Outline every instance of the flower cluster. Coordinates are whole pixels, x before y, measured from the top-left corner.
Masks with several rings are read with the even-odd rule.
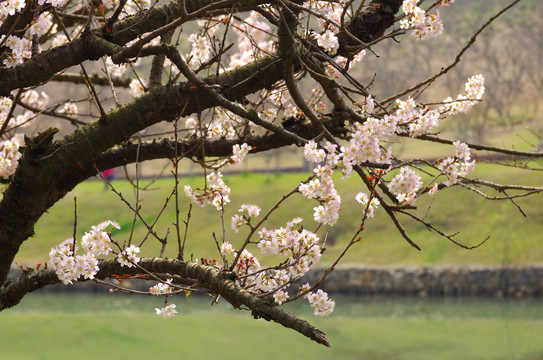
[[[112,228],[120,229],[119,224],[109,220],[92,227],[90,231],[86,232],[81,240],[81,245],[86,254],[82,255],[75,255],[78,249],[77,242],[72,238],[66,240],[57,246],[52,248],[49,254],[50,258],[49,263],[56,273],[59,279],[65,284],[71,284],[82,276],[86,279],[93,279],[99,269],[96,256],[103,255],[107,255],[112,252],[111,243],[111,238],[109,232]],[[131,267],[140,260],[136,255],[140,250],[138,246],[131,245],[119,254],[118,260],[121,265]]]
[[[241,253],[236,264],[234,268],[234,272],[236,272],[239,276],[243,276],[258,272],[260,269],[260,264],[257,258],[253,256],[254,255],[245,249]],[[254,282],[255,276],[249,276],[244,279],[244,285],[252,285]],[[234,249],[234,255],[237,256],[237,253]]]
[[[321,47],[331,55],[335,55],[336,54],[338,49],[339,49],[339,41],[337,37],[334,33],[334,32],[330,30],[326,30],[323,34],[315,34],[314,36],[317,41],[317,44]]]
[[[304,296],[308,299],[310,305],[314,308],[314,315],[324,317],[329,316],[333,311],[335,307],[335,301],[328,298],[328,294],[319,288],[316,292],[310,292]]]
[[[439,119],[441,115],[439,110],[428,108],[419,108],[415,101],[411,98],[408,98],[405,102],[397,98],[396,103],[397,109],[393,116],[388,118],[402,129],[396,129],[398,133],[407,132],[412,137],[416,137],[428,133],[435,127],[439,125]]]
[[[30,27],[30,34],[33,35],[41,36],[47,33],[52,34],[56,34],[58,25],[53,23],[53,18],[52,14],[48,13],[42,13],[38,18],[34,20]]]
[[[321,248],[319,244],[319,238],[313,233],[307,230],[301,230],[295,227],[302,220],[297,218],[288,223],[286,227],[273,230],[262,229],[259,233],[260,239],[258,246],[261,252],[265,255],[276,255],[284,258],[288,258],[288,277],[292,280],[300,278],[305,275],[311,266],[316,264],[320,261],[321,255]],[[286,275],[283,271],[282,273],[276,273],[276,275]]]
[[[111,58],[107,57],[105,62],[106,68],[109,74],[114,77],[120,77],[125,74],[128,68],[126,64],[115,64]]]
[[[26,127],[32,119],[36,117],[35,113],[31,111],[24,111],[22,114],[16,115],[12,113],[10,119],[7,119],[13,106],[13,100],[8,97],[0,97],[0,124],[4,125],[4,122],[9,121],[9,127],[6,127],[6,132],[9,133],[14,129],[18,127]],[[35,108],[41,110],[45,109],[49,101],[49,98],[45,92],[38,93],[36,90],[29,90],[24,92],[20,99],[21,102],[27,105]],[[22,135],[15,135],[19,139],[11,141],[17,141],[20,145],[22,142]]]
[[[118,255],[117,261],[123,266],[129,267],[133,267],[138,263],[140,259],[137,255],[140,251],[140,248],[134,245],[130,245],[125,249],[121,252]]]
[[[233,255],[235,254],[235,250],[233,246],[228,242],[225,241],[221,246],[221,254],[225,256]]]
[[[191,34],[189,37],[189,41],[192,42],[192,48],[189,56],[190,60],[189,65],[194,68],[199,66],[209,60],[211,53],[211,44],[209,40],[206,36]]]
[[[418,190],[422,185],[421,177],[413,170],[406,166],[405,166],[400,169],[400,173],[393,178],[388,185],[388,190],[395,194],[399,203],[413,204],[416,198]]]
[[[222,179],[222,174],[219,172],[213,172],[206,177],[208,186],[202,194],[198,193],[189,185],[185,185],[184,190],[186,196],[190,198],[192,202],[201,207],[211,204],[215,206],[217,210],[221,210],[224,206],[230,202],[229,196],[230,192],[230,188],[226,185]]]
[[[173,279],[169,279],[164,283],[158,283],[158,284],[154,286],[149,288],[149,292],[150,294],[158,296],[163,295],[170,293],[172,289],[171,286]]]
[[[23,134],[18,134],[10,139],[6,140],[1,143],[0,154],[0,177],[6,179],[14,173],[17,167],[19,159],[22,155],[18,150],[23,144]]]
[[[8,68],[13,67],[21,63],[25,60],[30,58],[32,55],[31,49],[32,45],[30,41],[24,38],[20,38],[12,35],[7,36],[7,40],[5,35],[0,36],[0,43],[2,43],[11,50],[9,56],[4,59],[3,64]]]
[[[341,148],[343,163],[346,164],[347,162],[349,167],[360,164],[367,161],[379,161],[388,162],[388,159],[382,159],[382,156],[380,144],[380,138],[389,133],[386,123],[375,118],[370,118],[362,125],[358,123],[354,124],[348,146]]]
[[[440,159],[438,162],[438,168],[442,174],[446,175],[448,179],[442,184],[449,186],[457,183],[459,177],[463,177],[473,172],[475,165],[475,161],[470,162],[471,156],[468,145],[458,140],[452,143],[455,147],[455,156],[444,159]]]
[[[146,85],[144,80],[142,79],[134,79],[130,82],[129,86],[130,94],[135,97],[138,97],[144,94],[145,88]]]
[[[0,3],[0,19],[3,21],[5,17],[9,16],[7,15],[13,16],[17,12],[18,12],[23,9],[26,5],[26,1],[24,0],[8,0],[8,1]]]
[[[165,308],[158,309],[160,308],[155,308],[156,312],[157,315],[162,317],[165,319],[174,317],[178,312],[179,311],[175,310],[176,306],[175,304],[171,304],[164,307]]]
[[[250,221],[251,218],[259,216],[261,210],[258,206],[249,204],[243,204],[238,211],[242,213],[245,212],[245,215],[239,215],[237,214],[232,217],[232,229],[237,233],[239,232],[239,228],[244,225],[246,221]]]
[[[432,36],[439,36],[443,31],[443,26],[438,9],[434,14],[427,15],[424,10],[417,6],[419,0],[403,0],[402,9],[406,17],[400,21],[400,29],[414,29],[413,36],[422,40]]]
[[[379,200],[373,196],[370,201],[370,199],[367,194],[361,192],[356,195],[355,200],[361,204],[363,205],[366,218],[367,217],[373,217],[374,215],[374,211],[380,204]]]
[[[484,83],[485,80],[482,74],[478,74],[469,78],[465,85],[466,92],[458,95],[456,101],[449,97],[443,100],[444,105],[440,109],[441,112],[453,115],[460,113],[465,113],[471,110],[471,109],[477,102],[481,100],[485,90]]]
[[[232,69],[236,67],[244,65],[268,53],[273,52],[273,41],[268,39],[268,35],[271,31],[270,26],[265,22],[260,20],[260,14],[255,11],[251,11],[248,17],[241,21],[234,21],[233,24],[234,32],[238,35],[237,42],[239,51],[230,57],[229,66]]]
[[[340,158],[336,153],[337,145],[326,142],[325,149],[319,149],[317,143],[311,139],[304,147],[304,153],[306,160],[316,163],[320,163],[324,161],[324,165],[315,167],[314,172],[317,178],[301,184],[298,189],[303,196],[312,199],[317,199],[321,204],[314,208],[314,218],[316,222],[332,226],[338,221],[341,202],[341,198],[336,190],[332,178],[333,170],[338,166]]]
[[[270,256],[278,256],[285,259],[280,267],[273,269],[262,269],[258,260],[252,253],[245,249],[241,252],[233,270],[238,274],[240,285],[255,294],[272,294],[277,304],[281,304],[288,300],[287,288],[291,282],[304,276],[309,270],[311,266],[317,264],[321,257],[321,247],[319,243],[319,239],[316,234],[304,229],[299,226],[303,219],[295,218],[279,229],[269,230],[263,228],[258,232],[259,238],[258,247],[263,255]],[[314,302],[319,309],[315,314],[325,316],[333,311],[333,301],[326,302],[327,298],[319,302],[316,297]],[[225,241],[221,247],[221,255],[226,256],[235,256],[239,255],[231,244]],[[246,211],[249,217],[255,217],[259,215],[260,209],[253,205],[243,205],[241,211]],[[322,297],[323,292],[319,291],[317,295]]]
[[[87,253],[84,255],[73,256],[78,249],[77,244],[74,250],[74,241],[71,237],[57,246],[52,248],[49,254],[50,258],[49,263],[55,271],[59,279],[65,284],[71,284],[82,276],[87,279],[93,279],[95,274],[98,272],[98,261],[93,254]]]
[[[21,98],[21,102],[25,103],[25,104],[36,108],[40,110],[44,110],[46,108],[49,103],[49,96],[44,92],[43,91],[39,93],[34,90],[30,90],[25,92]]]
[[[252,148],[251,146],[250,146],[245,143],[244,142],[241,146],[238,144],[233,145],[231,161],[234,164],[240,163],[247,155]]]
[[[65,114],[69,117],[72,118],[77,118],[79,112],[78,109],[77,104],[70,102],[68,102],[64,104],[64,106],[57,112]]]
[[[111,221],[107,221],[100,224],[96,226],[92,226],[90,231],[85,233],[81,240],[81,244],[85,251],[94,255],[108,255],[112,251],[111,244],[111,239],[108,232],[105,230],[110,226],[120,229],[119,225]]]

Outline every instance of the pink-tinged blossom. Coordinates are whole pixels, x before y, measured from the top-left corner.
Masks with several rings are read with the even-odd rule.
[[[221,246],[221,254],[225,256],[233,255],[235,254],[235,250],[231,243],[225,241]]]
[[[420,28],[425,26],[426,17],[425,15],[425,11],[418,7],[415,7],[414,11],[409,15],[411,16],[410,20],[413,27]]]
[[[66,35],[64,34],[59,34],[55,36],[51,42],[51,48],[59,47],[68,43],[68,39]]]
[[[461,160],[469,161],[471,156],[470,154],[470,150],[467,144],[463,143],[459,140],[457,140],[452,143],[455,147],[455,157]]]
[[[480,100],[485,90],[484,84],[485,80],[482,74],[478,74],[470,77],[465,85],[466,95],[469,99],[475,99]]]
[[[439,0],[437,3],[438,7],[447,7],[451,5],[451,4],[455,2],[455,0]]]
[[[266,22],[260,21],[260,14],[255,11],[251,11],[248,17],[243,20],[245,21],[234,21],[233,26],[234,32],[238,35],[237,42],[239,51],[230,57],[229,67],[232,69],[236,67],[244,65],[259,58],[268,53],[273,51],[274,44],[272,40],[266,40],[269,36],[270,28]]]
[[[245,219],[241,216],[237,214],[236,214],[231,218],[232,222],[232,228],[236,234],[237,233],[238,233],[240,228],[245,224]]]
[[[109,231],[113,229],[114,228],[120,230],[121,228],[121,226],[116,222],[111,220],[107,220],[98,224],[96,227],[92,227],[93,229],[103,231]]]
[[[285,107],[283,115],[283,118],[287,119],[290,118],[297,117],[299,114],[300,116],[300,110],[295,106],[290,103],[288,103]]]
[[[26,4],[25,0],[8,0],[6,5],[4,5],[6,10],[9,15],[13,16],[16,12],[20,12],[26,5]]]
[[[476,104],[478,100],[481,100],[485,90],[484,83],[485,79],[480,73],[469,78],[465,85],[466,92],[458,95],[456,101],[449,97],[443,100],[444,105],[440,107],[439,111],[454,115],[460,113],[467,113]]]
[[[366,96],[364,102],[362,105],[362,109],[367,113],[371,114],[375,106],[373,97],[370,95]]]
[[[222,179],[222,174],[219,172],[212,172],[207,177],[208,188],[201,194],[195,191],[191,186],[187,185],[184,186],[185,195],[190,198],[193,203],[201,207],[211,204],[215,206],[217,210],[221,210],[224,206],[230,202],[229,196],[230,192],[230,188],[226,185]]]
[[[406,203],[413,204],[418,190],[422,185],[421,177],[413,170],[406,166],[400,169],[400,173],[393,178],[388,185],[388,189],[397,196],[397,200],[401,203]]]
[[[244,142],[241,146],[238,144],[233,145],[231,161],[235,164],[240,163],[247,155],[252,148],[252,147],[248,145]]]
[[[318,163],[324,161],[326,154],[324,150],[318,148],[318,144],[313,140],[311,140],[305,145],[304,146],[304,155],[306,160],[310,162]]]
[[[158,283],[158,284],[154,286],[149,288],[149,292],[150,294],[158,296],[170,293],[172,289],[171,286],[172,279],[168,279],[165,283]]]
[[[437,194],[438,190],[438,184],[436,183],[435,182],[431,188],[430,188],[428,193],[429,193],[430,196],[435,196],[433,195]]]
[[[128,268],[133,267],[138,263],[140,259],[137,255],[140,251],[140,248],[134,245],[131,245],[128,247],[120,253],[118,255],[117,261],[123,266],[130,267]]]
[[[190,61],[189,65],[194,68],[199,66],[209,60],[211,53],[211,45],[209,39],[205,36],[197,35],[192,33],[189,37],[189,41],[192,42],[192,48],[189,57],[190,57]]]
[[[337,37],[334,33],[333,31],[327,30],[321,35],[322,34],[317,34],[315,35],[317,42],[317,44],[321,47],[331,55],[335,55],[336,54],[338,49],[339,49],[339,42]]]
[[[161,309],[157,308],[155,308],[156,312],[157,315],[162,317],[165,319],[174,317],[174,316],[179,312],[175,310],[176,306],[175,304],[171,304]]]
[[[367,217],[373,217],[374,215],[374,211],[380,204],[379,200],[373,196],[370,200],[367,194],[361,192],[356,195],[355,200],[358,202],[363,206],[365,213]]]
[[[415,118],[408,124],[409,134],[411,137],[415,137],[426,134],[432,130],[435,127],[439,125],[439,119],[440,115],[439,111],[435,110],[427,110],[425,111],[419,111]]]
[[[111,240],[108,234],[100,229],[96,228],[92,229],[88,232],[86,232],[82,238],[81,243],[84,250],[89,253],[95,255],[108,255],[111,250],[112,252],[111,244]]]
[[[272,291],[278,288],[278,286],[277,281],[273,278],[274,277],[265,273],[267,272],[262,272],[258,274],[257,274],[255,278],[255,288],[253,292],[267,293]]]
[[[241,276],[248,275],[257,272],[260,268],[260,264],[257,258],[253,256],[250,252],[245,249],[241,252],[237,263],[234,268],[234,272]],[[255,278],[254,276],[250,276],[246,278],[249,284],[254,284]]]
[[[78,109],[77,104],[70,102],[66,102],[62,108],[57,112],[64,114],[65,114],[69,117],[74,119],[78,117]]]
[[[4,45],[11,50],[6,58],[3,62],[6,67],[10,68],[22,63],[25,60],[30,58],[32,54],[31,51],[32,44],[28,39],[15,37],[17,36],[9,35],[6,39],[5,35],[4,35],[0,37],[0,42],[3,42],[5,39]]]
[[[199,136],[201,135],[201,131],[200,133],[199,128],[198,122],[194,118],[190,117],[185,120],[185,128],[190,131],[188,132],[191,134]]]
[[[417,8],[416,4],[417,5],[419,1],[420,0],[404,0],[402,4],[402,12],[403,10],[404,14],[409,15],[413,13]]]
[[[29,90],[25,92],[21,98],[21,102],[22,102],[30,106],[43,110],[46,108],[49,103],[49,96],[44,92],[43,91],[39,93],[37,91],[33,90]]]
[[[460,141],[455,141],[456,152],[455,157],[450,157],[440,160],[438,164],[438,168],[441,172],[443,174],[447,176],[447,180],[442,183],[446,186],[449,186],[457,183],[459,177],[464,177],[473,172],[475,165],[475,161],[469,161],[470,157],[470,153],[469,149],[466,144],[461,143]]]
[[[430,36],[436,36],[440,35],[443,31],[443,24],[441,21],[440,14],[438,10],[436,10],[436,12],[426,17],[427,26],[426,26]]]
[[[129,86],[130,94],[135,97],[138,97],[144,94],[146,84],[145,83],[142,79],[134,79],[130,82]]]
[[[14,173],[17,167],[18,162],[22,155],[19,151],[20,146],[22,146],[24,142],[22,134],[18,134],[10,139],[3,141],[0,146],[0,177],[7,179]]]
[[[276,304],[280,305],[287,301],[289,296],[288,295],[285,291],[279,290],[273,294],[274,299]]]
[[[259,215],[261,210],[258,206],[251,204],[243,204],[238,211],[241,212],[245,212],[247,213],[247,217],[251,218],[260,216]]]
[[[309,303],[314,309],[314,315],[324,317],[329,316],[333,311],[335,307],[335,301],[328,298],[328,294],[320,289],[313,293],[308,293],[306,297],[308,299]]]
[[[93,254],[89,253],[82,255],[73,256],[78,249],[77,243],[74,250],[74,241],[70,238],[57,246],[52,248],[49,254],[50,257],[49,264],[53,270],[55,270],[57,277],[65,284],[71,284],[82,276],[86,279],[93,279],[99,269],[98,266],[98,261]]]
[[[111,57],[107,57],[105,63],[107,69],[110,75],[114,77],[121,77],[125,73],[127,69],[127,65],[125,64],[116,64],[112,61]]]
[[[324,147],[329,151],[328,155],[324,149],[319,149],[317,143],[311,139],[304,147],[304,153],[306,160],[314,162],[325,162],[325,166],[318,166],[314,171],[318,178],[310,180],[309,182],[300,184],[299,189],[300,193],[308,198],[319,200],[320,205],[314,208],[314,220],[323,224],[332,226],[338,221],[341,202],[341,198],[337,192],[332,177],[333,170],[340,162],[340,158],[336,153],[337,146],[327,142]]]
[[[43,13],[35,20],[34,20],[30,27],[30,34],[33,35],[41,36],[47,33],[54,34],[57,32],[57,24],[53,24],[52,17],[51,13]]]
[[[400,20],[400,29],[413,29],[412,35],[419,40],[423,40],[431,36],[439,36],[443,31],[443,25],[441,21],[440,14],[438,10],[431,14],[427,15],[424,10],[417,6],[419,0],[403,0],[402,9],[406,16],[404,19]]]

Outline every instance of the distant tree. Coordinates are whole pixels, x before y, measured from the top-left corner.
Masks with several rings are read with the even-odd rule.
[[[360,205],[360,224],[342,253],[325,273],[331,272],[349,248],[359,241],[361,232],[376,211],[384,211],[407,242],[418,249],[402,225],[402,217],[412,218],[456,245],[467,248],[452,235],[446,234],[415,212],[418,197],[433,196],[445,187],[471,190],[488,199],[509,200],[521,209],[515,199],[543,190],[529,185],[499,184],[470,177],[475,165],[471,149],[510,158],[509,165],[541,158],[542,154],[471,144],[440,137],[436,130],[440,121],[468,111],[483,98],[484,76],[471,76],[459,96],[419,104],[416,98],[457,64],[482,30],[521,0],[515,0],[490,19],[484,21],[454,59],[419,84],[405,84],[403,91],[380,98],[372,98],[373,83],[362,84],[350,74],[351,67],[372,55],[372,45],[410,35],[422,39],[442,33],[439,9],[455,1],[378,0],[357,2],[347,1],[172,0],[161,4],[149,0],[91,1],[47,0],[10,0],[0,3],[0,81],[2,142],[0,172],[5,184],[0,209],[0,309],[14,307],[27,293],[52,284],[94,280],[131,293],[110,279],[125,277],[158,281],[149,291],[167,299],[157,314],[167,318],[176,314],[175,305],[168,302],[174,294],[200,291],[223,297],[235,307],[250,309],[255,317],[273,320],[327,346],[329,342],[321,331],[281,309],[279,305],[305,296],[317,315],[329,315],[336,304],[318,287],[322,280],[287,293],[287,287],[321,259],[325,229],[335,224],[340,214],[341,202],[332,173],[358,177],[366,190],[355,196]],[[34,225],[47,210],[81,182],[105,170],[133,163],[167,158],[173,162],[172,196],[177,219],[169,239],[156,233],[154,226],[140,215],[140,203],[127,205],[148,230],[148,236],[163,244],[160,254],[142,258],[141,240],[115,238],[116,222],[109,220],[88,230],[81,240],[74,236],[51,250],[47,267],[26,268],[18,278],[7,279],[14,259],[24,241],[39,242],[41,234],[34,234]],[[186,230],[192,209],[177,209],[178,196],[188,196],[196,206],[214,206],[224,217],[231,194],[219,171],[251,154],[296,145],[314,165],[313,174],[289,193],[279,195],[275,206],[261,213],[258,203],[243,205],[232,218],[232,229],[248,228],[249,235],[231,243],[215,237],[219,260],[190,260],[185,253]],[[401,141],[406,138],[451,145],[450,158],[398,159],[387,145],[389,140]],[[181,158],[191,158],[206,170],[206,187],[200,190],[181,185],[177,174]],[[295,209],[280,208],[284,199],[299,194],[315,202],[314,220],[321,225],[314,231],[305,228]],[[263,227],[271,212],[291,210],[293,220],[278,230]],[[151,136],[143,131],[163,121],[169,122],[168,132]],[[254,253],[278,259],[273,267],[262,267]],[[44,129],[36,134],[19,135],[27,124]],[[163,256],[165,247],[175,247],[178,256],[172,260]],[[181,210],[188,212],[186,226],[180,218]],[[51,125],[63,121],[61,132]]]

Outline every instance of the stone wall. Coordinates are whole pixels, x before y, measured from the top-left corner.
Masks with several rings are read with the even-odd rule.
[[[502,296],[525,297],[543,297],[543,264],[517,266],[440,266],[424,267],[414,266],[392,267],[352,266],[339,267],[329,275],[320,287],[328,293],[337,293],[351,295],[397,295],[432,296]],[[303,282],[314,283],[322,277],[325,269],[315,269],[304,278]]]
[[[436,266],[426,267],[414,266],[392,267],[360,266],[345,266],[339,267],[328,276],[320,287],[330,294],[361,295],[398,295],[421,296],[489,296],[528,297],[543,297],[543,264],[517,266],[475,266],[471,265],[453,266]],[[68,286],[60,284],[40,290],[45,292],[54,291],[78,291],[103,293],[108,288],[91,282],[86,282]],[[312,284],[318,281],[326,269],[320,268],[311,271],[299,282],[290,287],[291,292],[295,292],[301,284],[308,282]],[[157,282],[130,281],[124,285],[142,290],[146,290]],[[21,271],[17,269],[12,275]]]

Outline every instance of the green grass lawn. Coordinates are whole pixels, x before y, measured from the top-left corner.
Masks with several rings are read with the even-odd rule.
[[[510,302],[494,300],[468,301],[421,301],[410,299],[338,299],[337,311],[329,318],[320,319],[311,315],[308,304],[295,304],[291,309],[326,332],[333,348],[326,348],[276,324],[252,319],[248,313],[230,309],[227,304],[209,307],[209,301],[201,298],[173,299],[181,313],[176,318],[165,320],[153,315],[153,308],[160,305],[162,299],[119,296],[49,295],[32,294],[17,308],[4,312],[0,318],[2,349],[1,358],[18,360],[33,359],[122,359],[175,358],[268,359],[387,359],[417,360],[452,359],[543,359],[543,344],[540,340],[543,329],[543,313],[540,302]]]
[[[543,246],[540,235],[543,231],[542,194],[518,200],[530,217],[524,218],[511,202],[489,202],[462,188],[444,189],[435,199],[424,197],[417,201],[419,215],[423,216],[431,203],[427,218],[446,233],[461,232],[455,239],[465,244],[474,245],[490,235],[490,239],[482,248],[467,251],[438,236],[405,216],[399,216],[413,240],[421,246],[422,251],[415,250],[404,241],[382,209],[377,209],[375,217],[367,221],[362,241],[351,249],[343,262],[385,265],[394,264],[519,264],[543,261]],[[30,265],[47,261],[50,248],[71,236],[73,227],[73,198],[77,197],[77,228],[79,237],[93,225],[107,219],[116,220],[123,227],[113,235],[121,243],[130,237],[133,215],[114,193],[105,190],[101,181],[88,181],[81,184],[46,213],[38,223],[35,237],[24,243],[15,261]],[[227,206],[225,212],[226,240],[237,246],[243,242],[247,233],[246,228],[235,234],[231,229],[231,216],[235,214],[242,203],[255,203],[266,211],[284,194],[296,187],[301,181],[307,178],[307,174],[245,174],[227,175],[224,179],[232,189],[232,203]],[[340,221],[332,228],[319,231],[322,238],[327,230],[327,252],[322,260],[328,264],[343,248],[359,224],[362,209],[353,197],[365,188],[354,175],[346,181],[337,180],[337,185],[343,200]],[[193,254],[195,258],[204,257],[209,258],[218,257],[213,234],[222,239],[221,212],[212,207],[202,208],[194,207],[188,230],[186,254]],[[290,198],[270,218],[267,228],[282,226],[295,216],[305,217],[304,226],[311,230],[316,228],[312,214],[317,202],[305,199],[298,193]],[[172,189],[173,179],[163,178],[150,186],[149,190],[140,192],[142,215],[148,223],[152,223]],[[489,181],[518,182],[541,185],[543,178],[539,172],[524,173],[519,170],[506,167],[491,169],[488,165],[480,164],[477,168],[478,174]],[[177,246],[173,224],[176,218],[173,198],[156,225],[156,232],[163,236],[170,229],[169,241],[166,251],[166,256],[175,257]],[[128,182],[117,179],[114,186],[135,206],[134,191]],[[160,248],[159,242],[150,235],[143,250],[143,256],[156,256]],[[146,234],[145,227],[137,220],[132,238],[137,245]],[[203,187],[203,180],[199,177],[180,178],[180,189],[186,184]],[[180,220],[187,219],[188,199],[182,193],[180,197]],[[259,249],[253,248],[253,253],[257,254]]]

